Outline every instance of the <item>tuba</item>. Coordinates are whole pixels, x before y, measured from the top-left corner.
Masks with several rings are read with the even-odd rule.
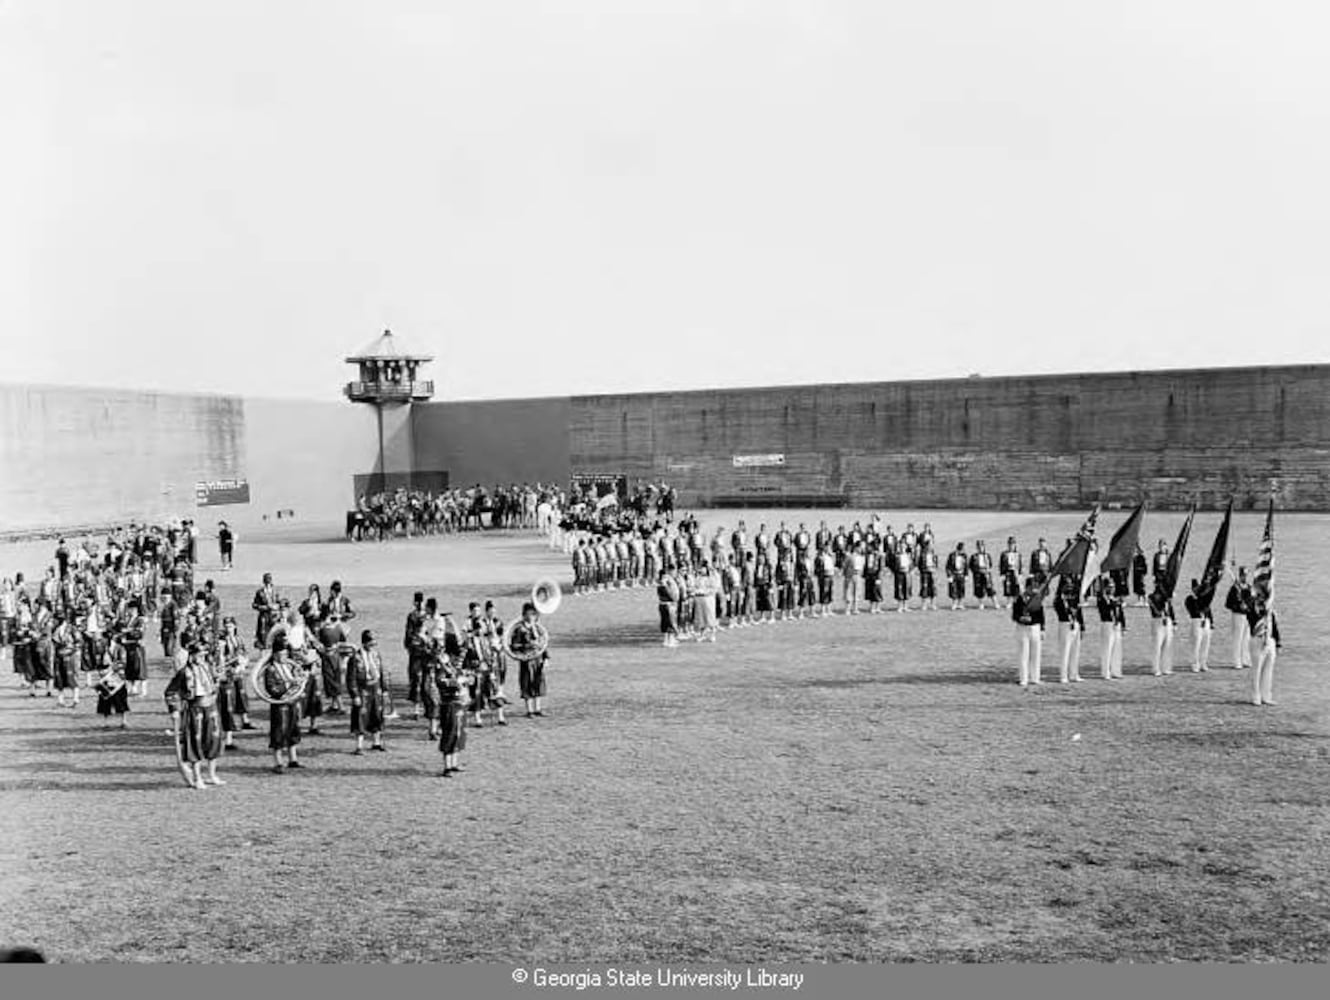
[[[562,597],[561,588],[557,581],[547,578],[539,581],[533,585],[530,600],[540,614],[547,615],[555,613],[560,605]]]
[[[272,659],[270,651],[257,658],[255,665],[248,672],[249,688],[258,699],[270,705],[291,705],[299,702],[304,695],[309,682],[310,671],[290,660],[293,681],[287,685],[287,690],[279,697],[274,697],[268,693],[267,688],[263,681],[263,674]]]
[[[534,643],[518,648],[514,648],[513,641],[517,627],[525,623],[520,617],[509,623],[505,629],[501,641],[503,652],[517,661],[525,661],[538,659],[544,655],[547,650],[549,642],[548,632],[544,625],[539,622],[530,623],[534,636]]]

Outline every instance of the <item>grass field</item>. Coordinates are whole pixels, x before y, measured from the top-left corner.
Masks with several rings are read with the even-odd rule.
[[[1148,676],[1148,615],[1131,609],[1124,682],[1098,681],[1097,636],[1088,637],[1081,685],[1024,690],[1015,685],[1015,637],[1005,613],[977,610],[823,620],[722,632],[719,643],[660,649],[649,590],[568,597],[549,623],[553,640],[547,717],[471,733],[462,776],[440,779],[441,759],[419,723],[390,722],[389,754],[351,757],[344,715],[302,746],[304,773],[270,774],[264,725],[222,761],[227,787],[197,793],[182,787],[163,726],[160,663],[149,700],[135,702],[128,732],[101,729],[90,698],[74,714],[28,698],[6,674],[0,704],[0,943],[38,945],[55,961],[798,961],[1328,961],[1330,952],[1330,694],[1323,661],[1330,629],[1320,590],[1330,517],[1286,516],[1279,523],[1277,591],[1285,642],[1276,682],[1277,708],[1249,705],[1250,673],[1228,670],[1228,616],[1220,615],[1210,675]],[[264,569],[290,597],[337,576],[391,655],[399,707],[405,706],[399,631],[414,588],[461,613],[467,600],[495,598],[508,618],[538,576],[568,569],[532,535],[474,536],[351,546],[314,529],[242,539],[236,572],[218,576],[224,604],[253,632],[249,600]],[[985,537],[994,551],[1013,532],[1027,551],[1042,533],[1055,551],[1080,517],[940,512],[929,515],[941,543]],[[1244,514],[1235,525],[1236,556],[1253,562],[1262,519]],[[0,562],[35,573],[49,554],[47,545],[0,550]],[[1198,517],[1187,577],[1202,563],[1219,517]],[[1150,515],[1143,538],[1175,537],[1180,517]],[[1184,622],[1176,663],[1185,672],[1191,641]],[[734,525],[737,512],[704,513],[706,524]],[[1044,676],[1056,678],[1055,651],[1047,648]],[[854,514],[806,514],[838,524]],[[1104,537],[1126,515],[1105,516]]]

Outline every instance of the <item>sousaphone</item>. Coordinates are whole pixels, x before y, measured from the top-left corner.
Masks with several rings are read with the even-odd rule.
[[[271,650],[257,659],[255,664],[248,672],[248,686],[255,697],[270,705],[288,705],[298,703],[304,696],[310,677],[310,671],[303,665],[288,657],[288,663],[294,678],[280,697],[274,697],[268,693],[266,686],[261,679],[271,659]]]
[[[508,656],[519,661],[535,660],[543,656],[548,648],[549,640],[548,629],[538,620],[530,625],[535,640],[515,648],[514,639],[517,627],[524,622],[520,615],[505,627],[501,640],[502,651]],[[542,579],[532,586],[531,603],[540,615],[554,614],[561,602],[562,594],[560,585],[554,579]]]

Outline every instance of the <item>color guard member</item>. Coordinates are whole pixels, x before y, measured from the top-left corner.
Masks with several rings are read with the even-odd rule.
[[[1012,602],[1012,616],[1017,628],[1020,655],[1019,668],[1019,684],[1023,687],[1042,684],[1041,668],[1042,650],[1042,639],[1045,626],[1045,616],[1042,604],[1042,591],[1031,576],[1025,580],[1023,591]]]
[[[1248,619],[1254,650],[1252,658],[1255,668],[1253,672],[1253,705],[1277,705],[1273,695],[1273,680],[1278,651],[1282,643],[1275,612],[1258,599],[1251,603]]]
[[[1249,581],[1246,567],[1240,567],[1237,572],[1237,576],[1226,595],[1225,608],[1231,613],[1233,628],[1233,655],[1234,669],[1239,670],[1252,666],[1250,643],[1250,613],[1254,603],[1254,593]]]
[[[1081,579],[1075,577],[1065,576],[1060,578],[1054,605],[1055,613],[1059,621],[1062,638],[1062,654],[1059,678],[1061,684],[1080,682],[1079,661],[1084,628],[1084,620],[1080,600]]]
[[[1106,573],[1101,576],[1097,601],[1097,608],[1101,623],[1102,646],[1101,659],[1101,675],[1104,680],[1120,679],[1122,675],[1122,644],[1125,622],[1124,600],[1110,574]]]
[[[1193,656],[1192,673],[1208,672],[1208,660],[1213,632],[1213,618],[1210,602],[1202,592],[1199,580],[1193,579],[1191,583],[1191,591],[1183,602],[1192,624],[1193,638]]]

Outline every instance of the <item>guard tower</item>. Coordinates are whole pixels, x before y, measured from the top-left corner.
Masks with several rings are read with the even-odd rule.
[[[345,394],[352,402],[370,404],[375,407],[378,433],[378,462],[372,474],[356,476],[355,491],[356,497],[414,485],[414,446],[410,413],[410,402],[429,400],[433,394],[433,382],[418,379],[420,366],[434,359],[430,355],[411,352],[396,341],[390,330],[385,332],[356,354],[345,359],[347,363],[358,365],[359,380],[346,384]]]

